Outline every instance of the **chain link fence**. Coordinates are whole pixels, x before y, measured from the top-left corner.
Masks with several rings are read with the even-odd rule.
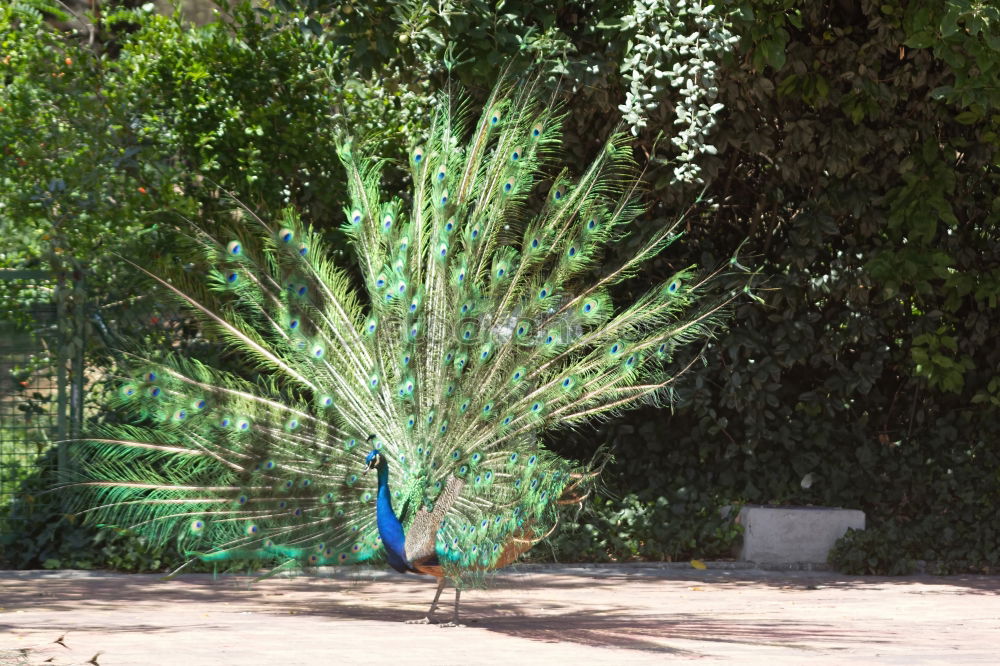
[[[33,474],[52,474],[65,455],[56,443],[66,439],[70,432],[71,378],[75,375],[66,354],[71,348],[63,338],[66,314],[63,300],[59,298],[60,283],[48,272],[27,270],[0,271],[0,286],[6,303],[15,305],[0,320],[0,515],[6,514],[8,524],[0,524],[5,529],[17,529],[15,523],[26,508],[17,504],[32,501],[20,494],[21,485]]]
[[[52,510],[51,502],[59,502],[58,492],[37,498],[36,492],[49,488],[61,478],[73,475],[69,441],[87,431],[87,422],[115,417],[103,409],[105,387],[116,385],[116,373],[129,364],[128,349],[153,357],[172,350],[190,352],[201,340],[196,324],[160,294],[142,293],[142,285],[128,285],[129,294],[89,293],[80,274],[58,275],[42,270],[0,270],[0,303],[6,304],[0,315],[0,532],[17,533],[33,512]]]

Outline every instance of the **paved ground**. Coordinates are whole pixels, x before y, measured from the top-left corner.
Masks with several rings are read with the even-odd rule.
[[[468,590],[461,599],[465,627],[451,628],[403,623],[423,615],[433,592],[433,580],[370,571],[319,578],[271,579],[248,585],[247,579],[188,574],[166,583],[154,576],[72,572],[0,572],[0,664],[85,664],[97,653],[97,665],[180,664],[184,666],[244,664],[551,664],[650,664],[689,660],[738,664],[950,664],[979,663],[1000,664],[1000,577],[954,577],[858,578],[826,573],[706,570],[617,566],[540,568],[527,567],[495,577],[487,590]]]

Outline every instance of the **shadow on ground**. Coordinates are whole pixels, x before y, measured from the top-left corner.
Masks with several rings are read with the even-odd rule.
[[[598,570],[571,575],[555,575],[542,570],[530,573],[513,573],[495,577],[486,593],[472,590],[463,595],[462,618],[468,625],[501,635],[551,643],[572,643],[585,646],[649,651],[694,657],[697,653],[663,643],[677,639],[812,650],[819,644],[830,650],[859,639],[856,631],[806,619],[759,619],[751,612],[715,618],[702,613],[664,612],[662,608],[636,607],[613,589],[625,583],[643,586],[648,597],[666,599],[679,590],[731,590],[765,584],[800,594],[837,588],[913,584],[914,579],[839,578],[828,574],[765,577],[734,572],[650,573],[642,570],[610,573]],[[433,581],[412,577],[304,577],[253,582],[251,577],[187,575],[166,583],[153,575],[86,574],[67,578],[39,572],[12,572],[0,579],[1,633],[15,629],[10,611],[44,610],[57,613],[116,611],[123,608],[192,607],[208,606],[214,611],[278,616],[303,615],[317,618],[398,622],[420,618],[433,593]],[[83,621],[75,616],[74,631],[160,633],[184,633],[185,625],[152,625],[147,621],[109,626]],[[1000,578],[966,578],[961,587],[971,593],[998,594]],[[866,633],[867,643],[890,642],[891,636]],[[923,594],[937,578],[921,577]],[[580,594],[548,594],[544,592],[576,589]],[[212,628],[212,620],[198,620],[200,628]],[[445,613],[450,609],[450,594],[443,597]],[[961,582],[949,577],[949,586]],[[593,601],[595,592],[605,601]],[[957,593],[952,586],[941,592]]]

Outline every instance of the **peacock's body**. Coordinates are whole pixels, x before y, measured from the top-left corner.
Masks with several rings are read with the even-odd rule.
[[[78,447],[87,478],[81,483],[86,507],[106,521],[137,529],[156,540],[178,539],[184,552],[204,560],[254,560],[334,566],[385,558],[394,569],[451,578],[506,565],[555,528],[558,503],[578,501],[586,492],[589,472],[544,449],[538,437],[546,429],[578,424],[662,395],[674,378],[665,368],[677,346],[710,335],[719,307],[700,305],[688,270],[671,276],[622,309],[614,310],[608,291],[673,240],[672,228],[659,229],[624,264],[598,278],[584,279],[639,212],[629,148],[614,135],[579,180],[552,169],[561,120],[550,104],[541,103],[529,85],[498,87],[466,141],[466,125],[447,99],[437,108],[425,142],[409,154],[413,188],[408,201],[385,199],[378,190],[382,162],[342,147],[351,198],[345,228],[365,282],[358,290],[314,232],[288,213],[279,225],[253,218],[213,235],[192,226],[177,251],[184,261],[142,269],[200,319],[204,330],[240,356],[251,378],[176,356],[161,361],[137,360],[140,371],[123,381],[116,403],[132,424],[104,427]],[[554,178],[544,196],[535,185],[545,172]]]

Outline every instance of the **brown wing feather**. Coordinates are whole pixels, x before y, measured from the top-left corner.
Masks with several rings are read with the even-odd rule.
[[[445,574],[442,568],[439,564],[426,564],[418,562],[413,564],[413,571],[420,574],[429,575],[439,578],[443,578]]]
[[[405,554],[408,561],[416,568],[416,564],[428,559],[436,554],[436,543],[437,533],[442,521],[464,486],[464,482],[451,475],[436,501],[432,511],[428,511],[424,507],[418,512],[405,535]]]
[[[452,475],[441,493],[431,512],[421,508],[406,534],[406,556],[415,572],[440,578],[444,576],[443,568],[436,562],[436,540],[437,532],[444,517],[464,487],[464,482]],[[537,536],[531,530],[530,522],[511,535],[496,561],[490,568],[499,569],[507,566],[515,561],[537,543],[547,537],[555,530],[555,525],[545,535]],[[560,504],[573,504],[582,502],[589,493],[579,490],[580,482],[586,478],[582,475],[575,475],[575,481],[564,490],[559,500]]]

